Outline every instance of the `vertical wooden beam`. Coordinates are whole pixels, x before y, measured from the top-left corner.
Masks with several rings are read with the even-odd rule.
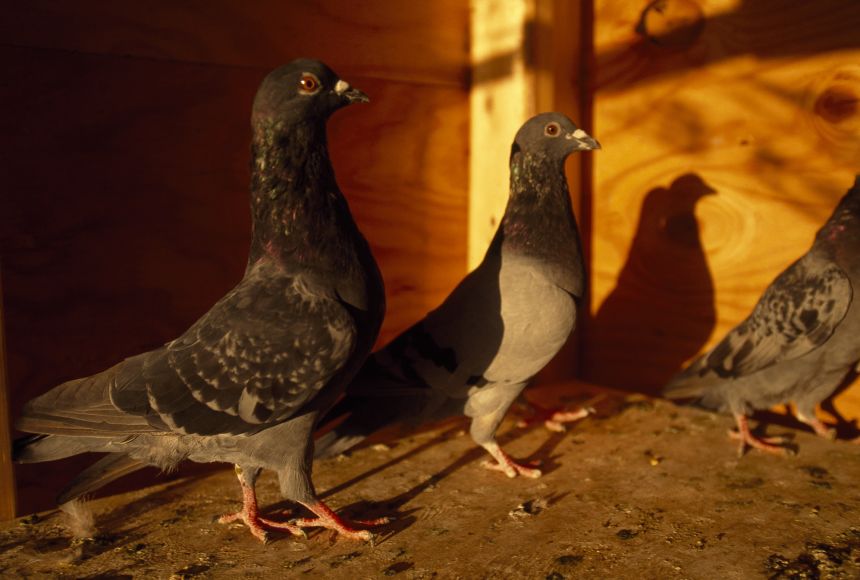
[[[507,164],[512,140],[520,125],[535,112],[534,91],[531,81],[527,36],[534,14],[535,0],[472,0],[470,25],[472,76],[470,100],[469,218],[468,223],[468,265],[470,270],[479,264],[503,214],[508,196],[509,185]]]
[[[16,500],[15,486],[11,454],[11,430],[8,400],[8,392],[4,324],[2,290],[2,268],[0,268],[0,520],[7,520],[15,518]]]
[[[470,95],[470,134],[469,267],[473,268],[479,263],[503,213],[508,193],[507,159],[514,134],[525,120],[538,112],[556,110],[566,114],[588,130],[590,123],[584,117],[581,98],[584,88],[583,44],[591,35],[584,34],[584,12],[590,2],[563,0],[471,0],[471,36],[472,83]],[[575,209],[579,211],[582,180],[581,156],[572,156],[567,169]]]

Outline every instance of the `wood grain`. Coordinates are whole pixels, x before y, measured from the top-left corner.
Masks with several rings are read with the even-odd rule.
[[[7,372],[6,349],[4,331],[4,313],[2,283],[2,263],[0,263],[0,520],[6,520],[14,518],[16,511],[16,495],[15,482],[11,454],[12,444],[7,382]]]
[[[214,65],[6,46],[0,50],[0,63],[15,82],[0,87],[0,129],[6,137],[0,145],[4,194],[0,199],[0,252],[4,264],[11,409],[14,417],[25,401],[65,380],[94,373],[125,357],[160,345],[178,335],[242,277],[249,238],[248,184],[249,120],[251,99],[266,69]],[[329,138],[339,183],[381,266],[388,288],[389,311],[381,340],[391,337],[435,306],[465,273],[468,95],[456,84],[412,82],[355,75],[348,80],[371,95],[371,104],[348,108],[333,117]],[[18,484],[21,512],[50,508],[55,492],[91,459],[76,459],[45,465],[20,466]]]
[[[468,43],[465,35],[468,18],[468,3],[451,0],[428,2],[399,2],[391,0],[374,0],[357,5],[349,0],[323,0],[307,1],[257,0],[251,3],[238,3],[227,0],[187,0],[179,3],[166,0],[144,3],[85,0],[70,2],[38,0],[6,6],[0,25],[0,35],[5,45],[60,49],[99,54],[131,56],[175,61],[272,68],[302,55],[323,59],[342,74],[445,85],[466,88],[468,68]]]
[[[595,130],[605,148],[595,158],[593,285],[594,315],[584,345],[590,381],[653,392],[690,357],[710,346],[747,315],[770,280],[808,248],[815,233],[860,171],[860,91],[859,4],[851,2],[796,3],[675,0],[658,3],[663,13],[648,15],[648,4],[601,0],[596,3],[596,55]],[[860,416],[856,385],[836,399],[836,406],[848,419]]]

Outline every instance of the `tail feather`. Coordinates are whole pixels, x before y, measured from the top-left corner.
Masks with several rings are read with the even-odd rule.
[[[706,358],[703,356],[695,360],[683,370],[679,372],[663,387],[662,392],[664,397],[675,400],[684,399],[693,399],[702,397],[707,391],[712,381],[702,375],[706,365]]]
[[[64,504],[69,501],[76,499],[85,494],[91,493],[119,478],[145,467],[146,464],[123,453],[110,453],[80,473],[60,494],[57,499],[58,504]]]
[[[401,416],[400,404],[404,399],[397,397],[383,397],[367,398],[347,395],[320,421],[320,428],[325,429],[346,415],[346,418],[315,441],[315,458],[333,457],[347,451],[360,443],[369,436],[387,426],[398,422]]]
[[[69,437],[50,435],[33,435],[19,438],[13,442],[13,461],[20,463],[34,463],[58,460],[89,451],[100,451],[109,441],[103,438],[87,437]]]
[[[124,362],[102,372],[85,378],[72,380],[57,386],[46,393],[30,401],[25,407],[22,415],[15,424],[16,428],[25,432],[77,436],[91,436],[114,437],[119,433],[126,434],[149,432],[155,430],[143,416],[126,412],[116,407],[111,400],[110,388],[115,381],[117,375],[123,368]]]
[[[315,441],[315,458],[331,457],[349,450],[380,429],[399,422],[419,417],[425,409],[425,405],[431,390],[417,377],[404,377],[400,367],[389,359],[388,350],[390,345],[380,353],[376,353],[369,358],[348,387],[346,394],[321,420],[318,427],[324,434]],[[324,432],[333,425],[331,431]]]
[[[666,398],[674,400],[693,399],[703,396],[706,390],[704,385],[700,383],[688,381],[675,381],[673,378],[663,389],[662,393]]]
[[[726,380],[709,371],[706,356],[702,356],[672,378],[664,387],[662,391],[663,396],[669,399],[685,401],[697,407],[715,411],[725,411],[727,407],[726,390],[730,385]]]

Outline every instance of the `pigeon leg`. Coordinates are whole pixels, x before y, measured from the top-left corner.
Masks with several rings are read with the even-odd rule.
[[[473,417],[470,427],[470,433],[474,441],[483,448],[494,458],[496,462],[488,461],[481,464],[486,468],[502,472],[510,478],[520,475],[531,478],[537,478],[542,475],[541,471],[534,466],[523,465],[515,461],[502,450],[495,439],[495,433],[507,410],[520,391],[512,388],[509,392],[481,393],[472,397],[469,403],[479,410],[484,403],[491,410],[487,412]],[[487,397],[482,400],[481,395]]]
[[[485,461],[481,465],[489,470],[500,471],[512,479],[518,475],[530,478],[539,478],[542,474],[541,470],[535,467],[524,465],[513,460],[508,454],[504,452],[496,442],[492,442],[482,445],[493,457],[496,461]]]
[[[218,521],[223,524],[230,523],[238,520],[243,522],[249,529],[253,535],[263,543],[267,543],[268,539],[267,529],[285,530],[294,535],[307,536],[300,527],[285,523],[268,520],[260,517],[256,498],[255,483],[261,469],[244,469],[236,464],[235,470],[241,486],[243,495],[243,508],[238,512],[221,516]]]
[[[790,454],[790,450],[779,444],[785,442],[784,438],[778,437],[759,438],[753,435],[749,429],[747,416],[740,414],[735,414],[735,419],[738,426],[738,432],[730,431],[729,434],[731,438],[740,440],[738,455],[743,456],[747,445],[756,449],[771,453],[786,455]]]
[[[807,414],[799,411],[795,414],[799,420],[808,425],[814,430],[817,435],[831,440],[835,440],[837,435],[836,430],[827,426],[813,414]]]
[[[294,520],[293,524],[299,528],[312,527],[321,527],[333,530],[339,534],[348,538],[363,541],[369,541],[373,540],[373,534],[367,530],[357,530],[353,526],[357,525],[370,527],[387,524],[391,519],[386,517],[370,520],[357,520],[353,522],[348,522],[341,518],[320,500],[313,503],[300,502],[316,515],[316,518],[305,518]]]

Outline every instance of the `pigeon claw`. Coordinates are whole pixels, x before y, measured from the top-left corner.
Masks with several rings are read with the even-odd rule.
[[[538,478],[542,476],[542,471],[536,467],[538,463],[524,465],[516,462],[499,449],[501,459],[489,460],[482,462],[482,467],[494,471],[500,471],[510,478],[521,476],[533,479]]]
[[[787,456],[791,456],[795,455],[794,450],[784,444],[788,441],[783,437],[776,436],[772,437],[757,437],[748,432],[745,435],[742,431],[729,430],[729,438],[740,441],[738,449],[738,457],[743,457],[748,447],[772,454]]]
[[[311,504],[303,504],[318,517],[297,519],[292,522],[297,528],[318,527],[329,529],[346,538],[367,542],[373,545],[374,535],[368,530],[358,530],[353,526],[373,527],[388,524],[391,520],[387,517],[349,522],[341,518],[321,501]]]
[[[736,414],[735,418],[737,425],[737,430],[729,430],[729,437],[740,441],[738,452],[738,456],[742,457],[746,450],[747,446],[769,453],[787,456],[795,455],[795,451],[789,447],[785,446],[787,440],[782,437],[758,437],[752,434],[749,428],[747,417],[741,414]]]
[[[596,412],[592,406],[584,406],[573,411],[566,411],[555,408],[549,409],[533,403],[528,403],[532,410],[532,416],[522,419],[517,422],[517,427],[524,428],[540,421],[544,423],[545,428],[553,432],[562,433],[566,431],[565,423],[571,423],[582,419]]]
[[[268,530],[285,530],[295,536],[307,537],[305,531],[299,527],[285,522],[277,522],[262,518],[255,514],[250,514],[245,510],[231,514],[225,515],[218,518],[218,523],[225,524],[240,521],[246,525],[253,536],[265,544],[269,542],[270,538]]]
[[[837,433],[835,428],[831,428],[819,419],[815,418],[810,419],[799,415],[798,418],[803,422],[809,425],[817,435],[832,441],[837,439]]]

